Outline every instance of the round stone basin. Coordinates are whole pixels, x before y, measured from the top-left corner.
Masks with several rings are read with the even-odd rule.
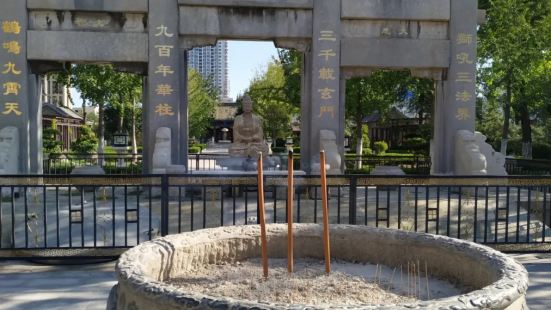
[[[471,289],[465,294],[444,298],[393,305],[370,305],[364,304],[340,306],[326,305],[276,304],[258,303],[226,297],[214,297],[186,291],[184,286],[176,287],[163,282],[168,279],[180,276],[205,264],[235,263],[260,256],[260,226],[240,226],[216,228],[169,236],[144,243],[124,253],[119,259],[116,270],[119,282],[112,291],[108,303],[108,309],[126,310],[185,309],[418,309],[524,309],[528,277],[525,268],[505,255],[490,248],[473,243],[441,236],[361,226],[341,225],[331,225],[331,258],[357,263],[366,263],[397,267],[414,260],[425,262],[429,267],[430,275]],[[294,234],[295,258],[314,258],[323,259],[322,227],[315,224],[296,224]],[[285,258],[287,254],[287,224],[282,224],[267,225],[269,258]]]

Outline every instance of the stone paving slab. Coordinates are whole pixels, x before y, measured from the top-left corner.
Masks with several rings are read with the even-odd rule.
[[[511,255],[519,262],[523,264],[529,273],[529,288],[527,294],[527,303],[530,310],[546,310],[551,309],[551,254],[521,254],[517,255]]]
[[[111,287],[116,283],[114,270],[115,262],[91,265],[49,266],[17,261],[0,262],[0,309],[49,309],[56,310],[66,309],[89,310],[105,310],[106,302]]]
[[[108,295],[111,288],[116,282],[114,270],[115,262],[90,265],[52,266],[40,265],[19,261],[5,261],[0,263],[0,310],[10,310],[15,309],[20,310],[50,309],[59,310],[65,309],[88,310],[105,309]],[[521,254],[523,255],[511,255],[524,265],[529,270],[530,282],[527,298],[528,305],[531,310],[546,310],[551,308],[551,254]]]

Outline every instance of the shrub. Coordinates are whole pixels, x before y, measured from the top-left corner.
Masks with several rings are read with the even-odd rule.
[[[193,146],[189,147],[188,153],[191,154],[197,154],[201,152],[201,148],[197,146]]]
[[[408,139],[404,140],[404,147],[405,149],[414,153],[428,153],[430,146],[429,147],[429,142],[425,139],[421,137],[413,137]]]
[[[373,144],[373,150],[377,155],[382,154],[384,154],[388,149],[389,148],[387,143],[384,141],[378,141]]]
[[[293,146],[293,153],[298,154],[300,154],[301,148],[299,146],[295,146],[294,148]]]
[[[287,148],[285,147],[273,147],[271,148],[273,153],[285,153],[287,152]]]
[[[362,154],[365,155],[371,155],[373,154],[373,150],[370,148],[363,148]]]
[[[543,143],[534,143],[532,147],[532,155],[534,159],[548,159],[550,158],[551,150],[551,144]]]
[[[79,138],[72,144],[71,148],[72,152],[79,154],[93,154],[97,150],[98,144],[98,140],[93,132],[90,127],[86,126],[81,126],[81,130]]]
[[[63,143],[57,139],[59,132],[56,128],[56,126],[55,122],[53,122],[51,127],[43,129],[43,145],[44,153],[51,154],[56,154],[61,153],[62,150],[61,147]]]

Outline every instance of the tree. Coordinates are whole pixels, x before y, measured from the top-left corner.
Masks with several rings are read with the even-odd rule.
[[[106,127],[107,132],[111,135],[118,132],[130,132],[132,139],[132,154],[137,153],[137,128],[142,126],[137,126],[137,120],[141,120],[141,109],[137,109],[137,103],[141,101],[142,95],[142,78],[135,74],[115,72],[113,76],[114,81],[113,86],[105,113],[108,121]],[[129,122],[124,120],[131,120]]]
[[[97,105],[99,107],[98,128],[99,143],[98,144],[98,153],[103,153],[105,145],[105,106],[116,91],[116,85],[117,81],[115,77],[116,73],[110,65],[77,65],[72,67],[68,73],[70,77],[70,85],[75,88],[80,92],[83,99],[89,101],[93,106]]]
[[[284,74],[283,93],[286,97],[288,102],[300,109],[301,97],[302,64],[303,60],[303,57],[301,52],[295,50],[279,49],[278,50],[279,63],[283,70]]]
[[[79,138],[72,144],[71,148],[74,153],[81,154],[91,154],[95,152],[97,148],[98,140],[92,130],[88,126],[84,125],[81,129]]]
[[[62,150],[61,147],[63,143],[58,140],[59,132],[57,129],[56,121],[54,119],[50,127],[44,128],[43,133],[43,147],[44,153],[49,154],[56,154],[61,153]]]
[[[550,57],[551,1],[515,0],[490,0],[481,2],[481,6],[486,9],[488,22],[480,27],[479,34],[480,41],[479,48],[479,80],[483,86],[484,93],[488,98],[487,102],[494,100],[502,101],[503,121],[501,151],[506,154],[512,112],[516,111],[518,117],[523,125],[522,130],[523,155],[530,158],[532,140],[531,125],[532,100],[527,99],[529,88],[533,74],[533,70]]]
[[[191,68],[188,72],[188,93],[189,135],[191,137],[203,137],[211,126],[214,115],[217,102],[218,91],[211,80],[205,79],[196,71]]]
[[[364,141],[362,131],[362,127],[364,119],[367,115],[377,112],[384,118],[390,109],[392,105],[402,100],[405,96],[407,85],[410,80],[409,72],[405,71],[377,71],[368,77],[362,78],[354,78],[347,81],[346,88],[346,119],[353,124],[353,130],[356,143],[356,154],[362,156]]]
[[[285,73],[282,65],[277,60],[273,60],[268,66],[266,71],[258,74],[252,81],[247,91],[254,103],[254,110],[263,120],[264,129],[268,136],[274,140],[287,138],[291,131],[291,123],[292,117],[298,114],[298,110],[297,105],[290,101],[286,89],[286,82]]]

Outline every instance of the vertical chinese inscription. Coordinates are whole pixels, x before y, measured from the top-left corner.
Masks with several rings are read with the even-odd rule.
[[[474,130],[474,126],[476,90],[476,48],[477,43],[476,34],[476,1],[470,0],[465,1],[457,0],[452,0],[452,15],[450,23],[451,63],[449,73],[450,95],[449,100],[453,108],[453,119],[458,123],[455,129],[463,129]]]
[[[0,82],[0,97],[1,95],[0,115],[12,117],[20,117],[24,114],[20,105],[21,99],[19,95],[25,91],[20,80],[22,71],[18,69],[16,64],[19,60],[22,50],[21,44],[22,36],[22,32],[21,21],[16,19],[0,19],[1,45],[2,49],[0,53],[2,61],[0,64],[0,73],[1,77]]]
[[[152,158],[156,139],[155,134],[159,128],[164,127],[169,128],[171,133],[171,162],[166,164],[183,164],[181,147],[183,137],[182,118],[185,113],[181,103],[181,87],[182,71],[181,54],[179,46],[178,23],[178,7],[177,0],[149,0],[148,30],[149,36],[149,65],[147,84],[148,98],[144,112],[144,144],[148,150],[144,150],[144,162],[146,171],[152,170]]]

